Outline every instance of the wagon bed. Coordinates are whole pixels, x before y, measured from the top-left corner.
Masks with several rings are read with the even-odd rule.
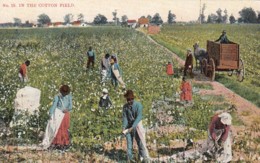
[[[227,44],[222,44],[217,42],[209,41],[208,39],[207,44],[207,49],[208,57],[207,59],[203,59],[202,64],[202,71],[205,75],[210,77],[212,81],[213,80],[215,79],[215,71],[228,71],[230,76],[231,75],[232,75],[235,70],[236,73],[239,81],[243,81],[244,77],[244,65],[242,59],[240,59],[239,52],[239,44],[232,42],[231,42]]]

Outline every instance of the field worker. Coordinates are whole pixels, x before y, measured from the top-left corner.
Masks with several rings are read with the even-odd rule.
[[[121,86],[122,86],[122,87],[124,91],[126,87],[125,84],[122,79],[122,72],[118,64],[116,63],[115,63],[114,59],[111,58],[110,61],[111,66],[110,67],[109,75],[111,78],[112,84],[116,89],[118,85],[119,82]]]
[[[133,152],[133,139],[135,139],[137,143],[138,147],[139,155],[141,161],[147,161],[149,156],[148,151],[146,147],[145,136],[145,132],[142,123],[142,113],[143,107],[141,103],[134,100],[135,96],[132,90],[127,90],[127,92],[123,95],[126,99],[127,103],[123,106],[123,128],[122,133],[126,136],[127,144],[127,157],[129,162],[134,162],[133,157],[132,150]]]
[[[220,35],[219,39],[215,40],[215,42],[216,42],[220,41],[220,43],[226,44],[230,42],[227,37],[226,32],[227,31],[223,30],[221,35]]]
[[[212,117],[211,122],[209,126],[208,133],[208,138],[207,143],[204,147],[201,152],[202,152],[207,156],[215,155],[217,161],[222,163],[226,163],[231,161],[232,160],[231,135],[231,124],[232,118],[230,114],[226,112],[216,114]]]
[[[19,73],[18,75],[21,82],[27,82],[28,80],[28,73],[27,68],[30,64],[30,61],[28,60],[26,60],[25,63],[24,63],[20,66]]]
[[[181,92],[181,93],[180,97],[181,101],[185,101],[186,103],[190,103],[192,100],[192,87],[189,81],[186,81],[186,77],[183,77],[182,79],[181,88],[180,86]]]
[[[115,63],[119,64],[118,63],[118,59],[116,55],[117,54],[113,54],[112,53],[111,58],[114,59]]]
[[[70,93],[70,87],[67,85],[63,85],[59,88],[60,93],[54,97],[52,106],[51,107],[49,112],[50,118],[50,119],[46,128],[46,130],[44,138],[42,143],[43,147],[47,149],[47,148],[51,147],[51,148],[64,150],[68,148],[70,144],[69,128],[70,126],[70,113],[72,110],[72,96]],[[49,129],[51,128],[52,130]]]
[[[95,57],[95,53],[91,46],[90,46],[88,51],[87,52],[88,59],[87,64],[87,70],[90,66],[91,63],[92,67],[93,69],[94,67]]]
[[[108,73],[110,66],[110,57],[109,53],[104,54],[106,55],[101,59],[100,70],[101,68],[101,83],[104,84],[105,84],[108,74]]]
[[[171,62],[167,62],[169,63],[167,64],[166,69],[167,75],[173,75],[174,73],[173,68],[173,64],[172,66]]]
[[[188,49],[187,52],[187,54],[184,67],[184,76],[188,75],[187,74],[187,71],[189,71],[191,77],[193,77],[192,71],[193,67],[193,58],[192,54],[191,49]]]
[[[106,110],[110,108],[112,104],[112,103],[109,96],[108,95],[108,91],[105,87],[102,91],[103,95],[100,97],[99,106],[101,108],[105,108]]]

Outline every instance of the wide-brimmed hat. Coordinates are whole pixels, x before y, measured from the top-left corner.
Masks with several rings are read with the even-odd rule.
[[[68,95],[70,92],[70,87],[67,85],[62,85],[60,88],[60,93],[63,95]]]
[[[230,114],[225,112],[218,115],[218,117],[219,117],[221,122],[226,125],[231,125],[232,118]]]
[[[132,90],[127,90],[125,94],[124,95],[125,98],[128,99],[134,99],[135,98],[134,94]]]
[[[105,87],[102,91],[102,93],[104,93],[108,94],[108,91]]]

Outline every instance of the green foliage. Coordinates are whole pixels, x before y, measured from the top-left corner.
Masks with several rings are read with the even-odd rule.
[[[100,14],[98,14],[94,19],[93,23],[96,24],[107,24],[107,19],[104,15]]]
[[[158,24],[158,25],[163,23],[163,21],[159,13],[156,13],[151,20],[151,23]]]
[[[199,100],[198,99],[195,100],[198,100],[197,102],[195,102],[194,106],[193,106],[184,112],[185,125],[189,127],[195,128],[201,130],[206,130],[208,127],[209,121],[210,123],[210,118],[214,115],[214,111],[212,105],[208,104],[208,102],[202,102],[204,101],[199,102]],[[196,96],[195,98],[197,98]]]
[[[240,11],[239,10],[240,17],[239,20],[238,18],[239,22],[248,23],[257,23],[257,15],[255,11],[250,7],[251,8],[246,7],[244,8]]]
[[[213,90],[213,88],[211,84],[207,83],[202,83],[204,84],[200,83],[193,83],[193,87],[199,88],[200,89]]]
[[[73,102],[73,110],[71,113],[71,124],[70,131],[72,135],[73,147],[84,150],[90,150],[99,146],[103,143],[116,137],[121,133],[122,117],[122,106],[126,102],[123,96],[123,92],[114,90],[109,80],[106,87],[108,90],[113,103],[113,107],[105,113],[98,109],[98,101],[103,87],[100,84],[99,62],[106,52],[118,54],[119,59],[119,63],[123,71],[123,78],[128,88],[133,90],[136,96],[136,100],[141,101],[144,107],[144,114],[143,122],[145,126],[149,123],[153,123],[153,113],[149,111],[153,100],[157,99],[166,95],[171,95],[178,86],[173,84],[173,78],[167,77],[165,64],[173,58],[167,52],[149,42],[145,35],[128,29],[105,27],[97,27],[93,28],[47,29],[13,30],[0,29],[0,33],[3,38],[0,42],[0,64],[5,66],[0,69],[0,74],[2,78],[0,82],[1,104],[1,115],[8,126],[14,111],[13,103],[17,90],[27,85],[37,88],[41,90],[41,96],[39,117],[36,122],[37,126],[35,132],[30,130],[26,131],[26,136],[21,138],[31,139],[35,142],[40,140],[35,135],[45,130],[48,117],[48,112],[54,97],[57,93],[61,84],[67,84],[72,88]],[[19,82],[17,75],[20,64],[28,59],[32,62],[29,68],[29,82],[24,84]],[[96,52],[96,67],[91,71],[86,72],[84,69],[87,58],[85,53],[91,45]],[[33,119],[28,125],[28,127],[35,127]],[[18,127],[17,134],[10,135],[14,138],[18,138]]]
[[[38,17],[38,20],[37,20],[39,24],[47,24],[51,22],[51,20],[48,15],[47,16],[44,12],[42,15],[41,13]]]
[[[163,144],[169,146],[170,144],[170,140],[174,140],[178,139],[183,140],[192,139],[196,141],[197,140],[205,139],[207,135],[207,132],[204,130],[186,130],[183,132],[173,132],[168,134],[164,134],[158,137],[158,133],[156,132],[149,132],[151,133],[147,134],[147,137],[149,137],[149,140],[146,142],[150,144],[155,143],[152,141],[156,140],[156,143],[159,144]]]
[[[242,84],[240,82],[233,80],[229,77],[221,75],[218,75],[216,80],[222,83],[228,88],[232,90],[235,90],[237,94],[238,94],[244,98],[252,102],[257,106],[260,107],[260,98],[259,100],[260,94],[258,90],[259,87],[257,88],[258,83],[253,81],[255,80],[253,79],[251,83],[252,84],[256,86],[256,87],[253,87],[248,84],[244,84],[242,87]]]

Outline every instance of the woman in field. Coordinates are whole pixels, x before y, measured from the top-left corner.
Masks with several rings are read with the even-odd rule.
[[[115,63],[114,59],[111,58],[110,61],[111,65],[109,74],[110,78],[111,76],[112,84],[115,88],[116,90],[118,86],[118,83],[120,83],[121,87],[122,85],[122,87],[124,91],[126,87],[124,81],[122,79],[122,71],[120,69],[119,65],[116,63]]]
[[[60,88],[60,93],[54,97],[53,103],[51,107],[49,112],[50,118],[48,124],[46,128],[45,136],[42,144],[45,149],[49,148],[50,146],[54,148],[62,149],[66,149],[70,144],[69,131],[68,131],[70,124],[70,112],[72,109],[72,96],[70,93],[70,89],[68,85],[62,85]]]

